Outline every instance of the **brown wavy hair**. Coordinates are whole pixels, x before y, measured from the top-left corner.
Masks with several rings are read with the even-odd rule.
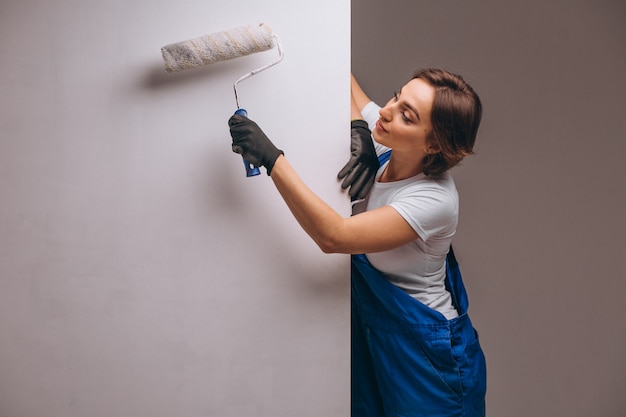
[[[423,173],[428,176],[438,176],[459,163],[465,157],[472,154],[482,114],[482,105],[478,96],[470,85],[460,76],[442,69],[435,68],[419,69],[411,79],[420,78],[435,88],[435,94],[431,116],[433,130],[429,138],[429,144],[434,153],[428,153],[424,160]]]

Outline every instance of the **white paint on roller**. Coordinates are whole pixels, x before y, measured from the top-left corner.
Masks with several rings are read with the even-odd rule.
[[[263,23],[253,25],[249,25],[189,40],[168,45],[161,48],[166,71],[170,73],[214,63],[268,50],[274,47],[275,42],[271,28]]]

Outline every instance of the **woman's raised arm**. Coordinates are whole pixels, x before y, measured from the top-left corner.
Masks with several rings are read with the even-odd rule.
[[[245,117],[234,115],[229,120],[230,130],[233,141],[233,150],[242,155],[257,166],[265,166],[279,192],[294,216],[304,230],[325,253],[342,253],[353,254],[378,252],[398,247],[418,238],[417,234],[398,212],[389,205],[346,218],[342,216],[314,193],[302,180],[284,156],[282,151],[276,147],[255,122]]]
[[[280,155],[276,161],[271,172],[271,177],[284,200],[294,216],[306,233],[313,239],[324,253],[344,253],[349,254],[372,253],[388,250],[401,246],[419,238],[418,234],[414,230],[400,214],[390,206],[386,206],[345,218],[340,215],[308,188],[284,156]]]
[[[359,111],[360,112],[371,100],[365,93],[356,79],[352,73],[351,75],[351,94],[353,102],[355,103]]]

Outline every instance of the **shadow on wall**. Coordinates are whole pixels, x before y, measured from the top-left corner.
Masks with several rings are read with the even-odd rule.
[[[244,164],[234,164],[226,158],[215,157],[210,159],[210,163],[202,163],[204,172],[198,174],[203,180],[199,181],[197,193],[202,196],[202,205],[208,213],[220,212],[227,216],[222,221],[226,224],[232,223],[234,227],[241,228],[242,219],[263,218],[263,222],[246,221],[246,235],[260,237],[256,250],[260,252],[259,257],[265,259],[274,259],[277,251],[285,256],[271,260],[282,263],[283,269],[294,272],[288,279],[294,280],[303,291],[333,296],[340,300],[345,299],[348,277],[344,273],[349,260],[349,255],[320,255],[346,258],[338,262],[340,267],[329,275],[327,270],[321,272],[318,264],[308,256],[301,256],[290,243],[291,237],[286,233],[282,233],[283,226],[273,213],[262,213],[270,207],[264,208],[250,204],[250,199],[241,188],[240,177],[244,176]],[[183,85],[198,85],[202,88],[210,87],[211,80],[232,80],[232,84],[244,73],[260,66],[268,58],[242,57],[233,62],[228,61],[172,73],[167,73],[162,61],[155,62],[146,68],[140,82],[139,88],[151,92],[179,88]],[[228,138],[226,120],[221,133],[210,133],[206,139],[207,143],[225,143]],[[268,187],[267,193],[274,193],[269,178],[251,179],[245,181],[260,181],[255,186]],[[230,96],[221,98],[231,100],[228,104],[235,108],[234,91]],[[271,248],[262,241],[271,238]],[[271,237],[266,235],[269,227],[273,232]],[[240,158],[239,155],[232,154],[232,158]],[[266,177],[264,168],[261,176]],[[313,251],[318,248],[312,243]],[[216,172],[223,173],[217,177]]]
[[[222,77],[226,74],[233,76],[233,84],[236,79],[232,73],[232,68],[226,63],[219,62],[211,65],[190,69],[173,73],[168,73],[165,69],[163,62],[155,63],[146,69],[143,81],[143,86],[147,89],[159,89],[179,85],[184,83],[188,83],[204,81],[211,78]]]

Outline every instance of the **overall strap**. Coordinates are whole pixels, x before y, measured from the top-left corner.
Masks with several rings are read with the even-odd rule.
[[[389,160],[392,151],[391,149],[378,156],[379,163],[380,165],[381,166]]]

